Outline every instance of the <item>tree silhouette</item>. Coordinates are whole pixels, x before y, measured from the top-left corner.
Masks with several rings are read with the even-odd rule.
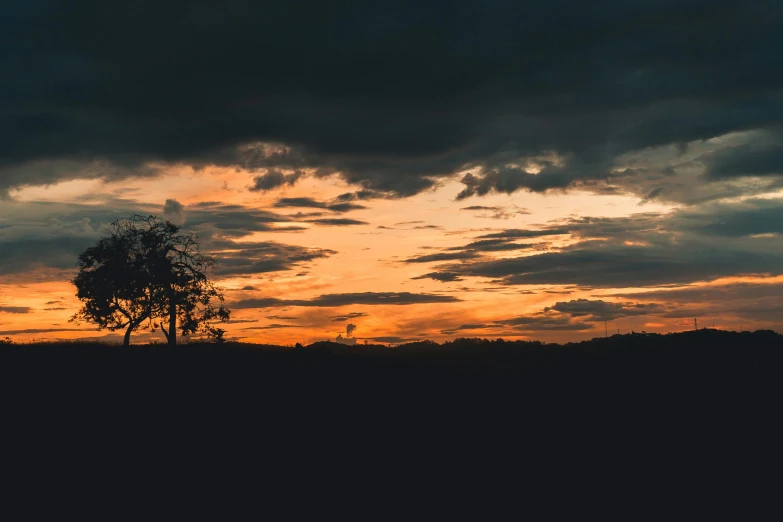
[[[200,241],[194,234],[180,232],[180,227],[168,221],[156,217],[135,215],[111,223],[109,227],[110,234],[81,254],[78,261],[79,272],[73,281],[77,288],[77,296],[84,305],[71,320],[85,320],[112,331],[125,328],[124,344],[128,346],[131,333],[138,328],[161,329],[170,345],[176,345],[177,325],[184,336],[200,331],[213,335],[219,330],[211,325],[214,320],[227,321],[230,313],[223,305],[223,293],[206,276],[215,264],[214,258],[199,252]]]
[[[145,254],[142,244],[142,230],[134,218],[113,221],[109,226],[109,236],[103,238],[94,246],[87,249],[78,258],[79,274],[71,281],[77,288],[77,296],[83,303],[82,308],[72,317],[73,321],[83,320],[97,324],[100,329],[116,330],[125,328],[124,345],[129,345],[131,333],[145,321],[160,313],[162,304],[153,284],[152,275],[145,265]]]

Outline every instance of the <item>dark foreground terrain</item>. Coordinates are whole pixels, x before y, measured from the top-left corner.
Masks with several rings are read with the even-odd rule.
[[[441,344],[428,341],[405,344],[391,349],[383,345],[346,345],[323,341],[306,346],[289,347],[238,343],[212,344],[183,344],[173,348],[162,344],[122,346],[97,343],[0,344],[3,380],[42,393],[57,385],[62,393],[77,392],[88,386],[133,395],[177,389],[196,394],[266,391],[255,399],[269,402],[268,392],[278,399],[326,398],[343,392],[361,401],[356,386],[381,396],[401,397],[440,388],[455,394],[481,394],[505,388],[506,393],[495,396],[494,403],[516,402],[528,398],[528,391],[550,389],[552,399],[607,393],[618,396],[616,387],[665,398],[672,393],[709,386],[715,394],[731,390],[744,396],[747,386],[775,385],[783,362],[783,336],[772,331],[736,332],[706,329],[675,334],[627,334],[562,345],[537,342],[472,339],[459,339]]]
[[[270,502],[281,487],[285,496],[300,489],[339,490],[347,496],[370,496],[379,513],[418,498],[433,503],[445,489],[444,506],[469,510],[471,493],[457,493],[466,484],[492,483],[492,491],[505,501],[529,497],[534,486],[552,493],[590,490],[593,501],[610,497],[617,507],[628,494],[658,498],[637,502],[634,509],[655,510],[657,503],[678,498],[723,504],[748,486],[759,500],[774,491],[779,472],[783,400],[783,336],[769,331],[739,333],[705,330],[668,335],[623,335],[566,345],[462,339],[446,344],[416,343],[394,348],[319,343],[296,349],[242,344],[120,347],[95,344],[0,345],[0,368],[6,448],[34,447],[21,455],[50,464],[65,458],[67,471],[87,466],[96,477],[143,474],[145,482],[173,487],[166,474],[175,472],[177,484],[216,478],[237,479],[241,467],[242,483]],[[466,514],[484,518],[492,502]],[[738,514],[747,515],[754,504],[745,502]],[[27,466],[39,477],[42,468]],[[294,499],[288,509],[303,507]]]

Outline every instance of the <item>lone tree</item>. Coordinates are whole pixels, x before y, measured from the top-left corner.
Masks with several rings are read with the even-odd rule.
[[[211,326],[214,321],[227,321],[230,314],[223,304],[224,298],[221,290],[208,279],[207,274],[215,265],[215,258],[200,253],[198,236],[188,233],[182,233],[177,225],[153,216],[134,216],[116,220],[109,225],[109,235],[81,254],[78,261],[79,272],[72,282],[77,286],[77,296],[83,303],[82,309],[73,316],[72,321],[84,320],[113,331],[125,328],[124,345],[129,345],[131,333],[138,328],[161,329],[170,345],[176,345],[178,325],[183,336],[200,331],[214,337],[221,329]]]

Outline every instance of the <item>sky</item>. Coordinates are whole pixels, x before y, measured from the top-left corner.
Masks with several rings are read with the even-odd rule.
[[[621,331],[673,332],[700,327],[783,330],[783,3],[778,1],[676,0],[519,2],[494,0],[365,2],[321,1],[252,2],[31,0],[3,4],[0,20],[0,322],[0,335],[19,341],[96,338],[115,340],[120,335],[68,320],[80,308],[72,283],[78,254],[104,236],[110,220],[138,213],[160,215],[195,234],[220,263],[212,275],[224,290],[231,317],[226,337],[243,341],[292,345],[344,336],[350,324],[357,340],[388,344],[473,337],[569,342]],[[158,339],[139,331],[136,341]]]

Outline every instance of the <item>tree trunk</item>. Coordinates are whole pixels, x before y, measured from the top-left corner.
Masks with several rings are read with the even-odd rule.
[[[134,321],[129,321],[128,327],[124,336],[123,347],[129,347],[131,334],[135,328],[141,324],[143,320],[139,319]]]
[[[176,345],[176,331],[177,313],[176,304],[173,293],[170,294],[169,305],[169,322],[168,327],[169,331],[167,336],[168,344],[171,346]]]
[[[132,321],[125,332],[123,344],[124,347],[128,347],[130,343],[130,340],[131,334],[136,325]]]

